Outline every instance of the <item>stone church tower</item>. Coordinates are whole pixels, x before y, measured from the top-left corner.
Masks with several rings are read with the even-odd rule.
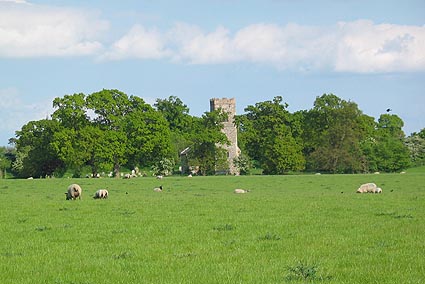
[[[240,152],[237,142],[237,129],[234,123],[234,117],[236,113],[236,103],[235,98],[227,99],[228,98],[217,99],[219,98],[210,99],[210,112],[221,108],[225,112],[227,112],[228,116],[228,120],[224,124],[223,131],[226,135],[231,144],[230,146],[225,145],[222,147],[227,150],[228,154],[229,172],[231,174],[238,175],[239,171],[234,164],[233,159],[239,156]]]

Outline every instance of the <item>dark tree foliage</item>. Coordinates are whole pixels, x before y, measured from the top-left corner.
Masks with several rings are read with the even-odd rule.
[[[93,176],[101,170],[113,170],[118,178],[120,166],[126,165],[132,167],[150,165],[161,159],[170,155],[170,133],[167,121],[163,116],[140,98],[135,96],[129,96],[118,90],[103,90],[87,96],[81,93],[54,99],[53,105],[56,109],[51,120],[48,119],[29,123],[16,133],[17,138],[13,140],[17,148],[17,153],[14,167],[20,176],[41,176],[50,175],[65,168],[73,169],[76,176],[80,176],[83,166],[90,166]]]
[[[98,173],[99,166],[94,157],[98,152],[96,148],[100,140],[99,135],[100,129],[95,129],[96,127],[92,126],[87,113],[86,95],[80,94],[66,95],[62,98],[55,98],[53,102],[53,107],[57,109],[52,115],[52,120],[56,121],[62,126],[54,135],[52,145],[57,154],[58,158],[63,161],[67,168],[73,169],[75,177],[80,177],[82,169],[85,165],[90,166],[94,175]]]
[[[90,124],[89,118],[87,114],[86,96],[82,93],[77,93],[79,94],[66,95],[62,98],[57,97],[53,101],[53,107],[57,109],[52,115],[52,119],[58,121],[63,128],[70,129],[78,130]]]
[[[109,169],[113,166],[108,157],[109,154],[107,145],[106,132],[95,125],[88,125],[76,131],[68,128],[66,128],[54,134],[54,146],[59,158],[66,163],[68,169],[73,169],[75,177],[81,177],[83,167],[88,165],[91,169],[92,175],[95,176],[103,169]]]
[[[332,94],[325,94],[317,98],[312,109],[303,113],[304,118],[303,122],[304,134],[303,132],[304,146],[304,153],[306,157],[308,170],[335,173],[349,173],[362,172],[367,170],[366,159],[361,147],[361,142],[369,138],[373,131],[373,118],[363,115],[354,102],[346,101]]]
[[[89,166],[93,175],[103,171],[114,171],[117,178],[122,165],[130,168],[162,165],[167,160],[171,166],[180,158],[179,153],[187,148],[185,159],[191,165],[198,168],[201,175],[211,175],[228,168],[226,151],[219,146],[229,143],[222,129],[228,115],[219,110],[205,113],[202,117],[190,116],[188,107],[178,98],[173,95],[166,99],[158,99],[153,107],[137,96],[129,96],[121,91],[105,89],[88,95],[77,93],[52,100],[55,111],[50,119],[27,122],[10,141],[15,147],[12,152],[0,151],[0,168],[2,175],[7,168],[20,177],[41,177],[61,174],[66,170],[72,170],[76,176],[81,176],[83,169]],[[289,113],[288,106],[279,95],[270,101],[260,102],[245,108],[245,114],[234,117],[238,132],[238,145],[242,152],[241,158],[236,161],[246,175],[252,164],[259,166],[265,174],[283,174],[293,171],[320,171],[332,173],[387,172],[397,172],[411,165],[423,165],[425,160],[425,129],[406,138],[402,130],[403,122],[396,114],[382,114],[376,123],[373,118],[362,113],[354,102],[344,100],[332,94],[325,94],[316,98],[312,109]]]
[[[51,176],[56,171],[63,170],[64,165],[63,161],[59,159],[53,145],[54,138],[54,134],[62,129],[62,127],[58,121],[45,119],[44,120],[32,121],[23,126],[21,130],[16,132],[17,139],[15,140],[17,152],[19,160],[15,162],[15,169],[17,170],[20,177],[27,177],[31,176],[36,177],[40,177]]]
[[[194,125],[197,120],[193,117],[189,115],[189,109],[179,98],[171,95],[168,99],[157,99],[154,105],[158,111],[162,114],[169,124],[171,144],[171,155],[174,160],[177,161],[179,160],[180,153],[191,144],[192,137],[196,134],[194,134],[195,129]]]
[[[168,121],[171,132],[177,132],[186,133],[190,132],[191,121],[191,117],[189,114],[189,109],[177,96],[171,96],[167,99],[157,99],[154,105],[158,111],[162,113],[166,120]]]
[[[286,109],[288,105],[282,102],[282,97],[278,96],[271,101],[267,101],[258,103],[253,106],[249,106],[244,110],[248,113],[236,117],[236,122],[240,135],[241,147],[242,151],[246,151],[250,157],[259,162],[264,174],[282,174],[289,171],[298,171],[303,170],[305,161],[302,152],[302,142],[299,136],[302,131],[300,126],[299,115],[292,115]]]
[[[138,165],[145,166],[152,165],[158,162],[163,158],[167,158],[171,157],[171,133],[166,120],[163,115],[137,97],[130,97],[134,104],[134,109],[130,114],[126,116],[125,123],[125,132],[127,133],[130,149],[129,161],[134,165]]]
[[[407,168],[410,164],[409,150],[408,149],[404,142],[405,135],[402,129],[404,122],[396,115],[382,114],[378,120],[374,144],[373,147],[373,151],[369,158],[376,163],[376,170],[386,172],[396,172]]]
[[[326,94],[317,98],[312,109],[304,113],[304,152],[306,156],[308,169],[314,171],[321,171],[333,173],[349,173],[382,171],[387,172],[398,171],[409,166],[409,159],[407,147],[403,144],[404,134],[402,130],[403,122],[397,115],[382,114],[376,124],[372,117],[363,114],[354,102],[346,101],[332,94]]]
[[[115,176],[118,177],[120,167],[128,162],[134,167],[138,165],[146,166],[155,162],[162,158],[170,155],[170,134],[167,122],[162,115],[155,111],[150,105],[145,103],[143,99],[135,96],[128,97],[125,93],[117,90],[104,90],[92,94],[87,97],[87,102],[88,108],[93,110],[96,115],[94,119],[95,124],[106,132],[105,139],[108,143],[105,146],[108,154],[108,159],[113,165]]]

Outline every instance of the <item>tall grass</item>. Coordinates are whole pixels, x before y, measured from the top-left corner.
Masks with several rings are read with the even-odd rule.
[[[422,283],[425,275],[425,244],[422,239],[425,234],[425,176],[422,172],[402,174],[360,175],[200,177],[191,178],[171,177],[159,181],[150,177],[126,180],[96,179],[5,180],[0,181],[0,283],[245,283]],[[83,187],[83,200],[66,201],[64,193],[68,185],[75,182]],[[355,194],[357,187],[364,182],[374,182],[383,188],[383,194]],[[91,198],[96,190],[107,187],[111,196],[106,200],[95,200]],[[232,194],[235,188],[251,189],[249,194]],[[165,192],[158,193],[151,190],[162,183]]]

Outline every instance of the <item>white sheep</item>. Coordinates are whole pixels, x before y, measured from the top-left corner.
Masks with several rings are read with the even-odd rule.
[[[71,184],[68,188],[66,193],[66,200],[70,200],[70,199],[74,200],[78,197],[80,199],[81,199],[82,193],[82,188],[77,184]]]
[[[377,187],[376,184],[372,183],[365,183],[367,184],[362,184],[358,189],[356,192],[359,193],[373,193],[375,192]]]
[[[162,192],[163,190],[162,184],[161,186],[158,187],[160,188],[154,188],[153,190],[156,192]]]
[[[163,179],[163,176],[161,175],[156,176],[157,179]]]
[[[247,193],[250,191],[248,190],[240,189],[236,189],[235,188],[234,193],[239,194]]]
[[[99,189],[99,191],[98,189],[93,197],[95,199],[104,199],[108,198],[109,194],[108,190],[104,189]]]
[[[368,183],[366,184],[362,184],[357,191],[357,193],[382,193],[382,189],[376,186],[376,184],[372,183]]]

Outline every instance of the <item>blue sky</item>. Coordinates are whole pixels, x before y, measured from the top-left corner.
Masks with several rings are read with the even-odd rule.
[[[407,136],[425,127],[425,1],[380,1],[328,0],[324,1],[288,0],[241,1],[235,0],[175,1],[148,0],[97,1],[0,0],[0,145],[7,145],[8,139],[28,121],[42,119],[53,113],[52,102],[54,98],[81,92],[88,94],[106,88],[118,89],[130,95],[138,95],[151,104],[158,98],[166,98],[172,95],[179,97],[190,109],[190,114],[198,116],[209,110],[209,98],[234,97],[237,102],[237,111],[240,115],[248,105],[282,96],[289,105],[290,111],[312,108],[315,98],[325,93],[332,93],[344,99],[356,102],[364,113],[377,118],[388,108],[403,119]]]

